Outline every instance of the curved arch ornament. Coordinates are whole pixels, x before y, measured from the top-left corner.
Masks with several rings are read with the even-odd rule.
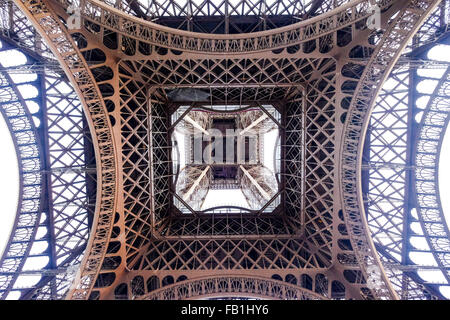
[[[12,137],[17,156],[19,171],[19,198],[16,215],[11,234],[0,261],[0,298],[4,300],[18,278],[30,251],[38,228],[42,213],[42,180],[41,173],[42,167],[41,148],[34,123],[30,114],[20,93],[7,73],[1,72],[0,77],[1,88],[0,93],[0,112],[4,118]]]
[[[296,285],[291,284],[281,281],[266,278],[239,276],[219,276],[181,281],[171,285],[163,287],[138,298],[138,300],[188,300],[219,297],[255,297],[263,299],[284,300],[327,300],[324,296]]]
[[[423,250],[410,242],[410,236],[420,236],[412,233],[409,222],[417,220],[410,210],[415,206],[414,175],[414,151],[416,147],[416,130],[418,126],[414,118],[414,96],[417,94],[415,88],[418,81],[415,68],[431,68],[426,64],[435,62],[420,62],[414,61],[415,57],[423,57],[420,48],[425,48],[431,44],[441,42],[448,27],[446,20],[449,1],[443,1],[434,10],[417,32],[385,82],[372,111],[363,154],[363,173],[362,187],[368,223],[371,235],[390,282],[401,299],[426,300],[444,298],[433,285],[426,283],[413,269],[418,267],[394,267],[402,264],[407,265],[411,264],[410,255],[416,250]],[[426,242],[424,235],[422,240]]]
[[[415,152],[415,182],[417,211],[420,223],[429,246],[440,269],[449,283],[450,281],[450,232],[444,214],[440,198],[439,183],[439,157],[442,144],[450,118],[450,104],[449,100],[450,92],[450,67],[448,67],[437,85],[430,99],[423,115],[418,134],[417,146]]]
[[[284,27],[260,32],[228,35],[216,34],[212,37],[207,34],[192,32],[170,28],[135,17],[99,0],[84,0],[79,3],[81,16],[88,21],[127,37],[154,45],[196,53],[223,54],[236,54],[260,52],[267,50],[274,50],[291,46],[316,39],[342,28],[363,21],[372,15],[369,9],[371,6],[368,0],[353,0],[335,9],[316,17]],[[380,0],[377,5],[383,10],[394,4],[395,0]],[[57,0],[66,8],[74,2],[65,0]]]
[[[100,269],[106,250],[106,245],[109,240],[111,232],[111,223],[115,211],[116,199],[116,162],[114,150],[113,135],[111,129],[111,124],[107,114],[107,110],[97,85],[88,66],[67,30],[53,11],[44,1],[14,1],[27,17],[45,40],[55,56],[60,62],[66,74],[71,81],[83,105],[89,125],[95,150],[97,162],[97,197],[94,221],[85,256],[82,262],[74,283],[75,287],[70,289],[67,297],[74,299],[87,299]]]
[[[361,188],[361,178],[362,156],[364,144],[364,139],[370,119],[370,115],[382,85],[409,41],[440,1],[410,1],[387,23],[388,27],[379,41],[363,73],[353,96],[343,134],[343,143],[341,149],[341,172],[343,209],[345,220],[352,244],[355,250],[357,260],[367,280],[370,271],[376,270],[377,274],[381,276],[382,282],[371,290],[377,298],[386,299],[398,299],[397,294],[390,283],[384,271],[373,242],[370,237],[370,233],[366,218]]]
[[[309,17],[314,16],[330,11],[334,8],[346,3],[349,0],[323,0],[319,1],[311,0],[297,0],[289,2],[287,6],[284,0],[276,0],[268,3],[264,0],[246,0],[238,2],[227,0],[223,1],[219,7],[214,0],[207,0],[195,1],[189,0],[182,4],[156,0],[149,3],[141,2],[134,3],[120,2],[120,8],[129,14],[152,19],[154,19],[157,24],[175,26],[171,19],[176,18],[177,29],[190,30],[196,30],[203,33],[235,33],[252,32],[269,29],[273,29],[298,22],[298,18],[305,20]],[[222,16],[213,25],[206,27],[202,24],[204,17],[210,18],[212,16]],[[249,26],[243,27],[238,23],[241,16],[252,16],[253,21],[249,23]],[[106,0],[104,1],[114,6],[118,6],[117,2]],[[169,16],[168,21],[164,21]],[[169,11],[171,15],[167,15]],[[279,18],[281,15],[283,19]]]

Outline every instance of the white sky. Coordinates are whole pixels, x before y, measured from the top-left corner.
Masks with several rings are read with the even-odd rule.
[[[447,130],[444,138],[440,156],[439,165],[439,187],[441,196],[441,200],[448,227],[450,224],[450,197],[446,196],[449,189],[450,165],[449,167],[450,161],[450,137],[449,130]]]
[[[248,205],[244,195],[240,189],[222,190],[215,190],[209,189],[208,193],[202,206],[201,210],[205,210],[213,207],[222,206],[236,206],[241,207],[248,208]]]
[[[0,150],[2,150],[2,155],[0,158],[0,200],[1,205],[0,218],[0,258],[4,250],[8,240],[14,221],[17,209],[19,194],[19,175],[17,158],[12,138],[3,116],[0,113]],[[0,64],[4,67],[12,66],[25,63],[26,59],[24,55],[16,50],[4,50],[0,52]],[[0,49],[3,49],[3,44],[0,40]],[[24,78],[33,76],[31,75],[27,76],[23,75]]]
[[[277,140],[279,136],[279,131],[278,129],[274,129],[264,135],[264,166],[271,170],[274,174],[275,172],[274,153]]]

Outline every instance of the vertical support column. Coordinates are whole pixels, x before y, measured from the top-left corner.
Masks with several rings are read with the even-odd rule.
[[[305,219],[306,213],[305,215],[306,206],[305,208],[306,200],[306,128],[307,106],[307,98],[306,100],[307,92],[307,83],[303,89],[302,87],[302,100],[301,109],[302,107],[301,113],[302,117],[301,122],[301,138],[302,142],[301,153],[301,159],[302,163],[301,168],[302,168],[301,177],[301,198],[302,196],[301,203],[301,217],[300,219],[301,223],[301,227],[300,234],[303,234],[305,229]]]
[[[10,0],[8,3],[7,1],[8,8],[8,12],[9,28],[9,32],[13,33],[14,31],[14,14],[13,10],[14,10],[13,4]]]
[[[369,195],[370,187],[369,183],[370,179],[370,169],[371,171],[370,162],[370,155],[372,130],[372,126],[370,122],[369,122],[365,138],[362,159],[362,165],[361,182],[362,194],[366,215],[367,218],[369,214],[369,201],[370,203]]]
[[[150,232],[153,234],[156,221],[155,214],[154,183],[153,157],[153,150],[152,117],[152,90],[147,90],[147,96],[148,100],[147,104],[148,134],[148,148],[149,170],[149,175],[151,183],[149,184],[150,186],[149,195],[150,193],[150,207],[149,209],[151,213],[150,218],[151,216],[151,224],[153,227]]]
[[[86,168],[87,168],[85,177],[86,179],[86,193],[87,199],[86,199],[88,219],[88,225],[89,231],[91,230],[94,217],[96,201],[97,186],[96,183],[96,172],[95,168],[96,164],[95,157],[95,152],[93,146],[92,139],[86,119],[83,112],[83,119],[82,123],[83,127],[84,150],[85,162]]]
[[[409,73],[408,109],[407,122],[407,150],[405,166],[407,168],[414,166],[415,162],[414,158],[415,150],[415,142],[417,138],[417,133],[418,125],[414,120],[414,116],[416,112],[417,82],[417,74],[415,69],[410,68]],[[410,234],[411,234],[409,226],[411,222],[411,210],[416,207],[415,198],[415,182],[414,184],[415,175],[413,170],[406,170],[405,175],[405,193],[404,197],[405,201],[404,206],[403,235],[401,261],[401,265],[408,265],[413,264],[408,255],[411,247],[409,240]],[[407,273],[404,271],[402,278],[402,290],[401,299],[408,299],[408,280]],[[413,44],[417,38],[413,37]],[[414,275],[416,279],[418,278],[414,271]]]
[[[278,110],[281,114],[281,123],[283,130],[280,130],[280,167],[280,171],[279,176],[281,188],[282,190],[286,190],[286,161],[285,162],[286,156],[286,128],[287,122],[286,115],[287,113],[286,108],[286,104],[283,106],[278,108]],[[281,201],[283,208],[282,207],[283,212],[286,212],[286,205],[285,207],[286,199],[286,191],[281,193]]]
[[[229,34],[229,17],[230,19],[229,10],[229,5],[228,1],[225,1],[225,34]]]
[[[47,111],[46,94],[45,71],[43,75],[38,75],[38,79],[40,87],[40,115],[41,125],[38,131],[43,154],[42,161],[42,169],[47,174],[42,175],[44,189],[42,192],[43,197],[42,200],[42,209],[47,215],[47,226],[49,238],[48,240],[49,246],[49,268],[53,269],[57,269],[56,252],[56,242],[54,224],[54,219],[52,183],[52,177],[51,170],[49,138],[48,133],[49,132]],[[53,277],[50,284],[52,297],[56,297],[56,277]]]

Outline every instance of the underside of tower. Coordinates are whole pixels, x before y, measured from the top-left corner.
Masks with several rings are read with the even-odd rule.
[[[20,167],[21,191],[16,220],[0,262],[0,297],[27,299],[130,299],[161,300],[215,298],[326,299],[443,299],[450,284],[450,237],[437,186],[438,160],[449,112],[449,62],[430,60],[426,54],[436,45],[449,45],[450,1],[431,0],[183,0],[16,0],[1,2],[1,51],[17,50],[26,57],[26,63],[10,66],[0,58],[1,109],[15,143]],[[36,79],[28,82],[39,93],[28,99],[13,75],[36,74]],[[416,70],[440,70],[430,93],[421,93],[419,84],[428,78]],[[430,265],[413,260],[414,252],[426,253],[433,259]],[[440,281],[425,281],[420,270],[439,272]],[[44,257],[47,263],[35,268],[30,260]],[[427,248],[417,248],[410,239],[421,238]],[[429,97],[423,108],[417,106],[416,100],[424,95]],[[31,274],[38,278],[31,286],[22,280]],[[29,111],[32,100],[40,107],[38,112]]]

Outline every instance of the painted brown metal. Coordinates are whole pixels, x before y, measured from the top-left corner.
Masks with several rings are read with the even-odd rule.
[[[289,26],[245,34],[204,34],[174,29],[139,19],[97,0],[87,0],[80,3],[84,26],[70,31],[56,15],[66,18],[67,1],[16,1],[17,6],[27,15],[60,62],[83,103],[94,141],[97,164],[97,207],[86,255],[68,299],[108,299],[148,295],[155,288],[172,284],[178,279],[214,278],[231,274],[260,277],[294,282],[327,298],[382,299],[397,299],[398,295],[384,271],[368,227],[361,192],[361,162],[365,133],[378,92],[408,42],[439,2],[435,0],[376,1],[383,9],[380,32],[366,28],[370,1],[354,0],[316,17]],[[172,205],[171,188],[171,147],[167,91],[177,87],[204,88],[210,91],[211,103],[239,104],[266,101],[279,105],[283,115],[283,201],[279,212],[273,216],[232,215],[228,216],[179,216]],[[380,277],[377,288],[368,288],[371,267],[379,268]],[[97,73],[95,68],[110,68],[113,77],[104,78]],[[93,63],[103,52],[104,62]]]

